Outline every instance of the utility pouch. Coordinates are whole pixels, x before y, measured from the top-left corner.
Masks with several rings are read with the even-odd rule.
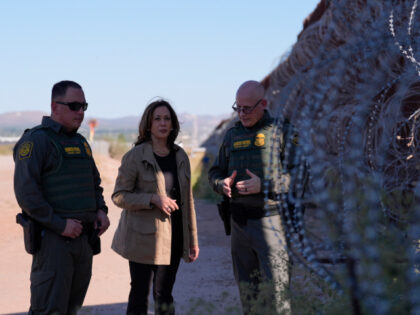
[[[224,227],[226,235],[231,235],[231,225],[230,221],[231,213],[229,199],[227,198],[225,196],[221,202],[217,204],[218,208],[218,212],[224,224]]]
[[[40,249],[41,243],[41,231],[42,229],[40,224],[33,220],[27,215],[24,213],[18,213],[16,216],[16,223],[20,224],[23,228],[24,240],[25,249],[28,254],[34,254]]]

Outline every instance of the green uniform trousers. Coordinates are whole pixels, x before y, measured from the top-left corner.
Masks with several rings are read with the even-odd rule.
[[[33,257],[32,267],[30,279],[31,281],[31,308],[28,314],[60,314],[58,315],[76,314],[81,307],[85,297],[91,277],[92,263],[92,250],[88,242],[88,236],[83,234],[75,239],[65,238],[49,230],[44,230],[40,249]]]
[[[258,219],[248,219],[245,224],[239,224],[232,219],[231,245],[232,261],[235,278],[239,288],[244,314],[255,314],[263,312],[265,314],[290,314],[291,312],[288,295],[290,271],[289,260],[284,233],[282,228],[280,215],[275,215]]]

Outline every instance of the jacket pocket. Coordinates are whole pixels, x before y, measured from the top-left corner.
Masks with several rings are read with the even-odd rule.
[[[141,179],[147,182],[152,182],[157,180],[156,173],[156,171],[152,165],[146,162],[144,162],[143,166],[139,175]]]
[[[158,213],[156,209],[149,209],[151,210],[146,210],[130,211],[128,220],[129,230],[142,234],[152,234],[156,233],[157,227],[157,215]]]
[[[34,311],[38,310],[42,310],[46,308],[48,300],[51,295],[52,284],[53,284],[55,273],[54,271],[39,271],[37,272],[33,272],[30,277],[31,283],[31,306]]]
[[[146,182],[156,182],[157,180],[156,174],[154,172],[147,170],[142,174],[141,175],[142,179]]]
[[[139,192],[148,193],[156,193],[158,190],[158,182],[156,173],[149,168],[149,169],[144,170],[139,177],[139,180],[137,184],[137,189]]]

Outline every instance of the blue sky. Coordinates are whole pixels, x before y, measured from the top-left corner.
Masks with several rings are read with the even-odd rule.
[[[65,79],[75,80],[83,86],[89,106],[87,116],[107,118],[141,114],[147,104],[153,97],[160,96],[169,100],[178,112],[187,112],[195,114],[223,114],[229,112],[237,87],[244,81],[250,79],[260,80],[274,68],[282,55],[292,46],[302,28],[302,21],[315,7],[319,0],[279,1],[216,0],[210,1],[40,1],[21,1],[5,0],[0,2],[0,38],[2,43],[0,53],[0,113],[12,111],[33,110],[50,111],[50,90],[55,82]]]

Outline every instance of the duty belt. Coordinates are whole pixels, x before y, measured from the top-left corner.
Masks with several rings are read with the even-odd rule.
[[[232,219],[237,223],[241,225],[246,225],[247,220],[252,219],[250,220],[260,219],[264,217],[267,217],[279,214],[279,212],[276,206],[270,206],[267,210],[263,207],[245,207],[240,205],[230,204]]]

